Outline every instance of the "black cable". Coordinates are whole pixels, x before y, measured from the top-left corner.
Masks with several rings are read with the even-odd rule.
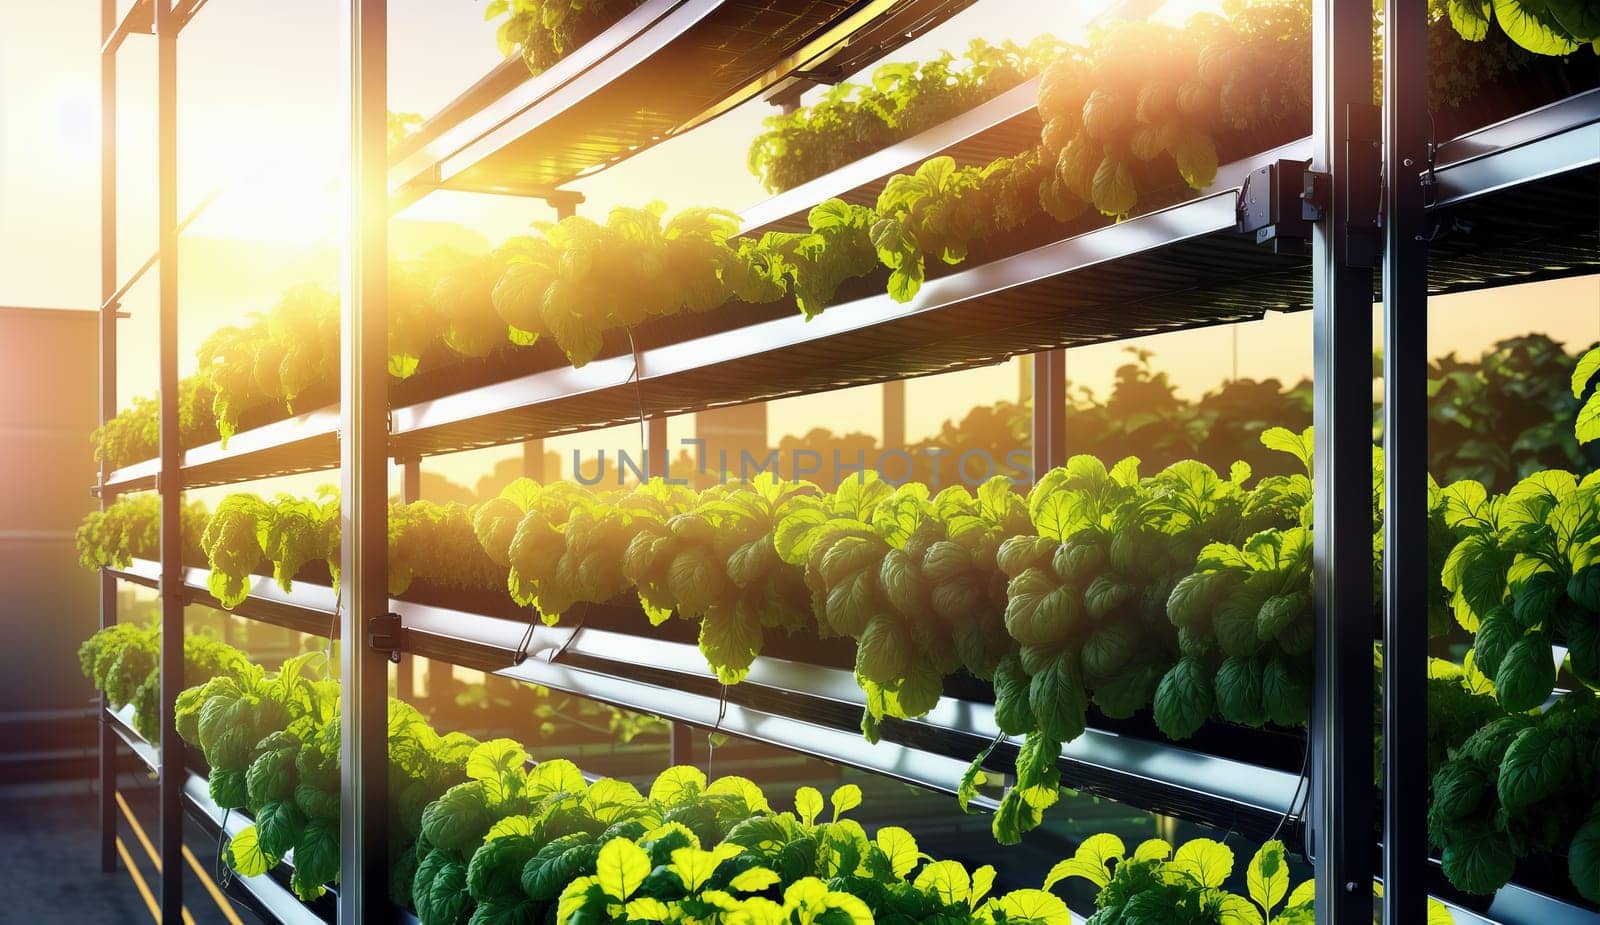
[[[1299,801],[1302,790],[1308,783],[1307,774],[1309,767],[1310,745],[1308,736],[1303,753],[1302,766],[1297,779],[1297,784],[1283,815],[1268,841],[1276,840],[1295,811],[1295,807]]]

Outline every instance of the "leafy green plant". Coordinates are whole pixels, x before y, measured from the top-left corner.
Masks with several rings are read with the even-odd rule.
[[[315,651],[286,660],[275,674],[249,663],[235,664],[230,672],[182,692],[176,706],[180,736],[202,749],[209,768],[209,794],[220,808],[246,810],[254,823],[232,837],[222,855],[230,867],[244,876],[264,875],[292,851],[294,867],[290,885],[301,899],[314,899],[339,878],[339,822],[340,800],[338,683],[322,676],[324,655]],[[388,707],[391,856],[400,860],[402,876],[391,875],[391,898],[400,905],[410,904],[410,878],[404,859],[415,855],[422,807],[466,776],[467,756],[477,742],[457,732],[441,737],[408,705],[392,699]]]
[[[1176,847],[1161,839],[1149,839],[1138,845],[1130,857],[1118,836],[1102,833],[1081,841],[1073,857],[1058,863],[1046,878],[1046,889],[1063,879],[1082,878],[1097,888],[1096,912],[1087,925],[1140,925],[1147,922],[1165,925],[1308,925],[1314,921],[1314,884],[1309,879],[1292,888],[1286,847],[1278,840],[1267,841],[1255,852],[1244,873],[1246,895],[1231,892],[1225,887],[1234,874],[1235,859],[1231,848],[1209,838],[1196,838]],[[1427,925],[1450,925],[1454,918],[1439,901],[1428,899]]]
[[[1461,481],[1443,489],[1444,518],[1461,536],[1443,565],[1441,580],[1450,593],[1455,616],[1464,628],[1475,633],[1476,666],[1493,680],[1497,696],[1508,711],[1520,712],[1536,708],[1550,696],[1557,679],[1551,652],[1552,643],[1568,646],[1567,667],[1584,684],[1600,686],[1600,547],[1599,474],[1591,474],[1580,482],[1573,474],[1552,469],[1528,477],[1504,495],[1491,496],[1478,482]]]
[[[823,822],[824,796],[809,786],[797,791],[793,812],[776,812],[753,782],[733,776],[711,781],[692,767],[672,767],[656,778],[647,795],[615,779],[587,782],[568,761],[543,762],[524,771],[526,754],[508,740],[496,740],[475,748],[468,762],[469,781],[449,790],[423,812],[423,854],[413,888],[423,925],[476,921],[645,922],[763,925],[785,923],[996,923],[1066,925],[1071,919],[1063,901],[1042,889],[989,896],[996,872],[989,865],[970,871],[956,862],[928,859],[907,830],[887,826],[871,836],[846,814],[862,802],[859,788],[848,784],[831,794],[832,815]]]
[[[637,589],[645,614],[656,624],[675,614],[700,622],[699,648],[724,684],[742,680],[755,656],[764,648],[764,635],[771,630],[790,633],[803,628],[810,599],[800,571],[785,567],[774,547],[774,530],[791,506],[814,492],[813,485],[785,482],[765,473],[751,482],[714,486],[699,495],[692,507],[661,522],[646,518],[628,545],[622,561],[622,573]]]
[[[640,4],[643,0],[490,0],[485,9],[485,21],[503,20],[496,29],[496,41],[502,55],[519,53],[533,74],[539,74]]]
[[[1600,371],[1600,347],[1595,347],[1586,352],[1577,363],[1571,378],[1572,396],[1582,401],[1587,391],[1588,397],[1579,411],[1574,428],[1576,437],[1580,443],[1588,443],[1600,438],[1600,389],[1592,388],[1592,381]]]
[[[134,730],[151,742],[159,740],[160,712],[160,633],[158,625],[144,626],[132,623],[117,623],[98,631],[79,647],[78,656],[85,677],[104,694],[113,710],[130,703],[134,705]],[[246,659],[238,650],[208,636],[191,635],[184,638],[184,681],[189,684],[204,683],[213,677],[237,671]]]
[[[1068,51],[1065,45],[1043,34],[1023,47],[1008,41],[996,45],[974,39],[959,58],[946,51],[933,60],[919,63],[895,62],[878,65],[865,85],[845,82],[832,86],[819,102],[767,117],[762,132],[751,143],[748,159],[750,169],[772,193],[786,190],[933,126],[970,109],[1037,75],[1048,62]]]
[[[1511,879],[1518,858],[1544,854],[1565,855],[1572,884],[1589,901],[1600,903],[1600,768],[1595,767],[1600,744],[1600,702],[1590,690],[1571,691],[1543,714],[1515,714],[1493,721],[1474,733],[1434,775],[1428,819],[1430,838],[1442,852],[1443,870],[1452,884],[1469,893],[1491,894]]]
[[[1600,12],[1583,0],[1451,0],[1439,2],[1434,6],[1446,8],[1451,23],[1461,36],[1471,41],[1482,41],[1489,35],[1491,24],[1496,25],[1519,46],[1535,54],[1557,56],[1571,54],[1587,43],[1600,50]]]

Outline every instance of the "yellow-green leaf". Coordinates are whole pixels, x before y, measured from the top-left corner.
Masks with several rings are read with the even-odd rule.
[[[969,907],[976,908],[981,903],[991,890],[996,876],[996,869],[991,865],[983,865],[972,872],[971,878],[972,884],[969,899]]]
[[[582,793],[586,787],[585,780],[576,765],[565,759],[538,762],[528,774],[528,794],[535,799],[544,799],[556,793]]]
[[[971,879],[967,871],[960,863],[948,859],[928,864],[919,872],[913,883],[914,887],[923,892],[932,893],[938,897],[943,904],[949,905],[966,901],[971,893]]]
[[[1071,915],[1063,901],[1058,897],[1044,890],[1025,889],[1011,892],[1000,898],[997,904],[998,909],[1005,913],[1007,925],[1072,925]]]
[[[691,766],[675,766],[661,773],[655,780],[650,788],[649,799],[669,806],[692,799],[705,792],[707,780],[703,772]]]
[[[1048,890],[1061,880],[1076,876],[1089,880],[1097,886],[1103,888],[1110,882],[1111,873],[1107,865],[1112,861],[1120,861],[1125,855],[1125,846],[1118,836],[1107,833],[1099,833],[1081,842],[1073,857],[1057,863],[1051,870],[1044,881],[1044,889]]]
[[[905,878],[918,863],[919,851],[914,837],[905,829],[892,826],[880,828],[876,837],[876,844],[885,854],[896,877]]]
[[[607,895],[620,902],[627,901],[652,870],[649,854],[634,843],[623,838],[614,838],[602,847],[596,862],[596,879]]]
[[[668,866],[678,877],[688,892],[695,893],[707,882],[722,862],[741,853],[741,846],[723,842],[711,851],[688,847],[676,849],[671,854],[672,863]]]
[[[657,898],[642,897],[628,901],[624,907],[624,914],[631,920],[643,922],[658,922],[667,920],[670,911],[667,905]]]
[[[1211,839],[1196,838],[1179,847],[1171,864],[1172,869],[1188,874],[1201,886],[1213,888],[1221,887],[1231,873],[1233,862],[1232,851],[1225,846]]]
[[[242,830],[231,839],[226,850],[226,858],[230,867],[242,876],[258,876],[266,873],[276,862],[266,854],[259,844],[256,827],[252,825]]]
[[[571,920],[572,916],[588,901],[588,893],[590,888],[596,885],[597,881],[594,876],[585,876],[574,880],[566,886],[560,895],[558,902],[557,920],[563,922]]]
[[[847,784],[836,789],[831,796],[831,803],[833,810],[833,820],[837,821],[848,811],[857,807],[862,804],[862,793],[860,787],[854,784]]]
[[[774,871],[764,867],[753,867],[741,872],[729,881],[729,887],[735,891],[745,893],[762,891],[778,882],[782,878]]]
[[[1315,892],[1315,880],[1306,880],[1293,889],[1288,897],[1286,908],[1294,908],[1304,905],[1313,901]]]
[[[495,822],[484,837],[485,842],[512,835],[530,836],[534,834],[534,818],[526,815],[515,815],[503,818]]]
[[[1272,840],[1263,845],[1252,858],[1247,868],[1247,887],[1251,899],[1268,915],[1287,896],[1290,878],[1282,841]]]
[[[1133,860],[1144,861],[1155,860],[1160,861],[1165,860],[1171,855],[1172,849],[1170,844],[1163,839],[1153,838],[1141,842],[1136,848],[1133,856]]]
[[[821,793],[815,788],[807,786],[797,789],[795,799],[796,813],[802,822],[808,826],[814,824],[823,807],[823,801]]]
[[[741,797],[752,813],[769,812],[770,807],[761,789],[752,781],[746,778],[734,775],[728,775],[720,778],[710,784],[705,793],[715,796],[720,795]]]

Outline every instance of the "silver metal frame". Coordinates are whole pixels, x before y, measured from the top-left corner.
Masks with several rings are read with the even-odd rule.
[[[1317,621],[1312,711],[1309,732],[1311,792],[1307,855],[1315,860],[1317,925],[1370,925],[1372,912],[1374,792],[1370,757],[1373,707],[1371,661],[1371,433],[1370,404],[1372,269],[1355,255],[1350,235],[1363,218],[1353,206],[1365,183],[1376,184],[1377,176],[1363,180],[1352,173],[1364,161],[1356,147],[1373,143],[1370,128],[1363,138],[1362,123],[1370,116],[1372,5],[1344,0],[1313,0],[1313,169],[1329,175],[1329,192],[1322,220],[1312,226],[1314,364],[1314,595]]]
[[[375,923],[389,918],[387,836],[387,656],[366,645],[367,621],[387,611],[388,384],[387,353],[388,192],[386,186],[387,148],[387,0],[347,0],[341,18],[349,80],[349,156],[345,181],[348,204],[341,312],[341,445],[342,606],[339,611],[341,696],[341,885],[338,901],[340,923]]]
[[[546,73],[536,94],[503,97],[437,140],[391,170],[386,157],[386,4],[381,0],[349,0],[343,13],[350,84],[349,216],[343,304],[340,412],[317,412],[237,436],[235,446],[180,450],[177,414],[176,38],[203,0],[139,0],[119,18],[113,0],[102,0],[102,375],[102,419],[115,412],[116,300],[115,54],[127,37],[154,28],[158,55],[158,204],[161,401],[160,459],[100,475],[103,504],[118,492],[157,486],[162,492],[162,560],[102,575],[102,625],[114,622],[117,579],[152,584],[162,590],[162,750],[182,754],[171,706],[182,683],[182,607],[207,597],[203,571],[181,567],[178,511],[182,488],[255,478],[264,459],[293,460],[297,471],[331,467],[335,440],[343,479],[344,599],[313,585],[285,594],[264,578],[252,589],[251,615],[313,630],[337,615],[343,695],[340,921],[388,921],[385,821],[387,663],[366,645],[366,620],[388,609],[402,612],[421,652],[464,644],[499,658],[515,648],[522,624],[388,599],[386,591],[387,465],[391,444],[433,430],[593,401],[639,380],[659,388],[695,371],[851,337],[904,319],[974,309],[997,295],[1231,229],[1236,186],[1254,166],[1279,158],[1305,159],[1329,176],[1331,192],[1313,238],[1316,456],[1316,595],[1318,622],[1307,849],[1317,862],[1320,925],[1370,922],[1375,798],[1368,759],[1371,707],[1369,547],[1371,268],[1348,234],[1365,221],[1349,198],[1377,180],[1362,176],[1378,131],[1364,129],[1370,93],[1370,6],[1314,0],[1314,136],[1224,167],[1207,196],[929,282],[908,306],[873,297],[835,308],[818,320],[777,319],[657,347],[576,370],[558,369],[396,410],[392,427],[387,409],[385,290],[390,181],[438,185],[456,171],[449,162],[495,147],[526,122],[546,119],[648,48],[624,35]],[[1420,104],[1419,9],[1389,0],[1387,82],[1386,444],[1385,693],[1389,782],[1384,799],[1386,908],[1390,921],[1409,921],[1421,909],[1425,843],[1418,818],[1420,687],[1425,639],[1400,616],[1414,611],[1424,526],[1406,504],[1425,471],[1425,442],[1406,440],[1424,416],[1426,249],[1418,239],[1424,209],[1418,188]],[[741,701],[721,707],[695,649],[614,633],[539,630],[536,649],[566,651],[573,663],[537,657],[495,671],[677,720],[711,726],[950,791],[965,761],[892,740],[869,750],[854,732]],[[1440,159],[1435,207],[1459,204],[1515,185],[1600,163],[1600,92],[1590,92],[1463,136]],[[1253,813],[1293,813],[1292,776],[1167,746],[1092,732],[1062,751],[1063,771],[1112,771]],[[1019,116],[1022,87],[983,108],[753,209],[746,223],[794,222],[800,201],[820,190],[860,193],[900,161],[960,143]],[[763,656],[745,690],[858,708],[860,693],[847,673]],[[1064,461],[1064,353],[1041,354],[1036,369],[1035,465],[1040,471]],[[977,740],[994,736],[992,709],[949,698],[915,726]],[[102,866],[112,869],[114,750],[127,718],[107,714],[102,731]],[[162,780],[162,856],[180,856],[182,804],[195,781],[167,767]],[[668,36],[678,19],[715,9],[719,0],[656,0],[623,21]],[[1505,921],[1562,921],[1547,898],[1510,886],[1495,901]],[[652,473],[666,471],[665,415],[687,408],[650,407],[647,439]],[[162,922],[180,921],[182,864],[162,869]],[[683,688],[627,677],[635,668],[683,679]],[[406,497],[416,497],[416,454],[406,468]],[[565,427],[568,431],[619,422],[594,419]]]
[[[1427,895],[1427,665],[1428,483],[1428,323],[1426,218],[1422,179],[1428,155],[1426,134],[1428,68],[1427,9],[1423,3],[1386,0],[1383,11],[1384,256],[1382,264],[1384,417],[1383,439],[1384,483],[1382,732],[1383,922],[1425,922]]]

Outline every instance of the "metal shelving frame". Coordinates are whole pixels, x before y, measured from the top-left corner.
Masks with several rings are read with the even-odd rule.
[[[665,417],[709,407],[925,375],[1034,353],[1036,472],[1064,462],[1066,346],[1261,316],[1265,292],[1279,292],[1274,307],[1312,309],[1315,344],[1317,648],[1308,800],[1296,803],[1299,775],[1095,729],[1062,750],[1063,783],[1140,806],[1261,835],[1285,821],[1317,864],[1319,925],[1367,925],[1378,878],[1388,921],[1420,921],[1429,877],[1422,817],[1425,640],[1405,621],[1426,566],[1425,524],[1410,514],[1425,472],[1426,295],[1597,270],[1582,241],[1552,260],[1514,253],[1561,234],[1543,227],[1482,270],[1471,246],[1431,258],[1423,239],[1429,210],[1472,206],[1498,194],[1562,195],[1572,177],[1587,196],[1600,155],[1600,91],[1585,93],[1458,138],[1435,164],[1421,131],[1422,5],[1387,2],[1384,109],[1370,107],[1370,7],[1314,0],[1314,135],[1224,167],[1211,191],[1176,205],[931,279],[911,304],[872,295],[836,306],[811,323],[780,316],[652,345],[627,358],[603,357],[579,371],[559,366],[389,410],[385,349],[387,222],[392,209],[480,167],[634,69],[723,3],[650,0],[566,66],[531,80],[504,66],[453,103],[394,164],[385,151],[387,3],[373,0],[342,3],[350,126],[339,405],[237,434],[229,447],[179,448],[177,418],[176,48],[179,32],[206,0],[139,0],[118,16],[116,0],[102,0],[102,420],[115,415],[118,288],[116,225],[116,53],[129,36],[154,31],[157,43],[160,458],[99,475],[102,505],[119,493],[157,488],[163,501],[162,560],[102,572],[101,625],[114,623],[117,581],[155,586],[162,597],[162,731],[154,746],[108,710],[101,734],[102,868],[114,869],[116,746],[122,740],[148,763],[183,750],[170,709],[182,684],[182,608],[211,603],[203,572],[179,561],[178,508],[181,490],[338,466],[342,484],[344,595],[301,581],[291,594],[260,578],[239,615],[356,643],[340,647],[344,718],[339,922],[390,922],[384,853],[386,656],[364,644],[368,619],[390,611],[402,615],[406,654],[491,671],[691,725],[716,729],[950,792],[969,758],[997,735],[990,706],[948,696],[924,719],[886,724],[884,742],[869,747],[856,730],[862,696],[849,672],[761,656],[744,684],[723,690],[694,647],[600,629],[535,629],[532,658],[514,660],[525,626],[519,619],[388,598],[386,583],[387,462],[404,462],[404,498],[415,498],[420,457],[648,419],[650,470],[665,466]],[[887,176],[940,152],[975,157],[1038,130],[1031,81],[962,116],[751,209],[746,229],[794,227],[809,206],[829,196],[869,202]],[[1387,787],[1371,782],[1370,533],[1370,352],[1376,247],[1382,237],[1385,345],[1385,495],[1391,513],[1386,526],[1383,626]],[[679,126],[690,127],[757,93],[785,93],[825,72],[811,68],[825,52],[842,72],[965,5],[965,1],[865,2],[845,19],[877,45],[840,42],[842,24]],[[1307,258],[1270,255],[1234,234],[1240,187],[1249,172],[1278,159],[1305,160],[1330,186]],[[187,769],[161,774],[161,850],[169,861],[179,856],[183,811],[225,824]],[[1491,911],[1514,923],[1578,921],[1563,903],[1510,885]],[[306,911],[270,877],[247,887],[259,912],[289,922]],[[162,924],[180,922],[182,863],[166,862],[161,887]],[[568,211],[579,197],[545,183],[469,184],[544,198]],[[1365,822],[1381,807],[1385,837],[1377,853]],[[674,734],[673,760],[690,761],[686,735]],[[1001,741],[998,765],[1014,760],[1015,742]],[[1437,194],[1423,202],[1424,169]]]

